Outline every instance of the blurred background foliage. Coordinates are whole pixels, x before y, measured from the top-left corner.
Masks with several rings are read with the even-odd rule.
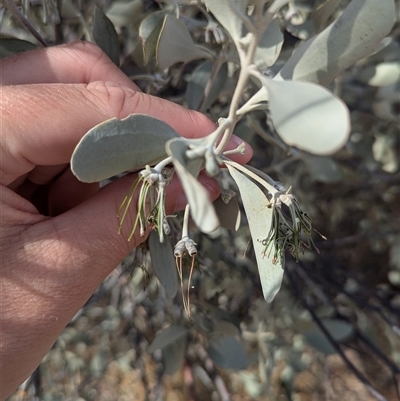
[[[399,399],[400,345],[400,218],[399,127],[400,102],[399,57],[400,36],[399,7],[397,2],[397,20],[392,32],[372,55],[359,61],[335,79],[329,88],[345,101],[351,112],[352,131],[347,146],[330,157],[315,156],[281,145],[264,111],[252,111],[238,124],[235,133],[253,145],[255,155],[250,163],[293,189],[304,210],[312,217],[314,226],[327,240],[314,236],[320,254],[305,253],[297,264],[287,256],[284,285],[274,301],[268,305],[263,298],[253,251],[249,245],[250,234],[244,219],[237,233],[221,229],[213,236],[193,232],[199,250],[191,283],[192,322],[187,319],[180,296],[170,299],[154,275],[146,245],[138,248],[116,268],[67,327],[35,373],[9,400],[138,400],[286,401]],[[82,39],[94,41],[146,92],[207,113],[214,120],[226,115],[237,75],[236,55],[229,43],[228,35],[200,1],[178,0],[97,1],[93,0],[3,0],[0,6],[0,56],[4,56],[44,45],[54,45]],[[279,23],[285,38],[279,61],[266,72],[275,74],[299,42],[313,36],[340,14],[349,1],[293,0],[279,12]],[[149,17],[159,19],[168,14],[178,17],[190,33],[180,50],[169,44],[171,53],[155,56],[153,31],[139,34],[142,21]],[[202,94],[212,73],[215,60],[223,61],[207,98],[203,99]],[[338,3],[327,21],[318,17],[318,8],[326,3]],[[242,96],[247,100],[257,89],[251,83]],[[114,26],[118,37],[118,45],[112,42]],[[102,28],[96,31],[96,18]]]

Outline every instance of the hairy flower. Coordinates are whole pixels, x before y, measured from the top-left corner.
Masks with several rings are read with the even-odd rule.
[[[165,210],[165,187],[171,180],[173,171],[163,168],[146,166],[146,168],[139,173],[138,177],[131,186],[120,207],[117,216],[120,217],[119,233],[121,232],[123,224],[130,206],[140,184],[137,206],[137,213],[135,221],[128,240],[131,240],[135,233],[138,225],[140,226],[140,235],[143,236],[147,228],[153,229],[154,227],[158,231],[160,242],[164,242],[164,234],[169,235],[170,229]]]
[[[298,203],[294,196],[288,192],[280,192],[276,193],[270,205],[273,210],[272,224],[266,238],[258,240],[265,246],[264,254],[269,256],[272,251],[275,264],[278,260],[283,263],[286,250],[290,252],[295,258],[297,262],[299,258],[299,253],[304,253],[305,248],[308,249],[314,248],[318,251],[312,239],[312,223],[310,218],[306,213],[302,212]]]

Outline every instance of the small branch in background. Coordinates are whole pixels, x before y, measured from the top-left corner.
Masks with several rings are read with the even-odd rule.
[[[340,356],[354,375],[364,384],[366,388],[370,393],[373,396],[379,401],[390,401],[385,397],[379,392],[375,389],[369,381],[360,371],[349,359],[342,349],[340,345],[331,335],[315,312],[313,307],[308,304],[299,288],[293,276],[293,270],[289,266],[286,270],[289,281],[294,292],[296,297],[310,314],[312,318],[332,346]]]
[[[336,304],[326,294],[314,280],[310,276],[303,264],[301,262],[293,266],[296,270],[296,271],[307,284],[308,288],[312,288],[314,292],[323,303],[332,307],[335,312],[337,317],[352,324],[352,322],[344,315],[340,312]],[[356,325],[353,325],[355,337],[365,344],[386,366],[391,371],[396,390],[398,391],[396,384],[396,375],[400,375],[400,369],[371,341],[364,334]],[[354,302],[355,301],[349,292],[341,291]]]
[[[369,296],[376,298],[379,302],[383,308],[365,301],[354,296],[350,293],[339,283],[331,279],[326,279],[323,275],[319,274],[312,275],[314,274],[307,273],[309,277],[313,276],[314,280],[318,282],[321,285],[328,291],[333,288],[340,293],[344,294],[361,308],[366,308],[375,312],[391,327],[397,327],[396,323],[385,314],[382,309],[385,309],[387,312],[396,316],[398,315],[398,310],[396,310],[383,298],[375,291],[368,288],[353,275],[348,269],[342,272],[347,275],[346,276],[351,278],[356,281],[359,286],[370,292]],[[340,269],[339,266],[335,268]],[[304,265],[302,267],[304,270]]]
[[[5,7],[15,18],[15,19],[35,37],[43,47],[47,47],[48,45],[46,41],[33,26],[26,17],[25,17],[14,3],[13,0],[0,0],[0,1]]]

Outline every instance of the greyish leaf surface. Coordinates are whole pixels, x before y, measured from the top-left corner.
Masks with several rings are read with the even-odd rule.
[[[71,159],[71,170],[79,180],[85,182],[98,182],[126,171],[135,171],[148,165],[152,165],[166,158],[165,143],[169,140],[180,136],[167,124],[156,118],[141,114],[133,114],[122,120],[114,118],[97,125],[86,133],[76,147]]]
[[[263,85],[237,112],[237,115],[242,115],[249,112],[253,110],[263,109],[267,109],[268,107],[268,93],[267,88]]]
[[[119,27],[128,26],[135,24],[142,16],[142,6],[143,8],[142,0],[132,0],[130,1],[118,1],[112,2],[111,6],[106,13],[107,17],[111,20],[115,27]]]
[[[317,155],[326,155],[333,154],[346,144],[350,131],[350,118],[348,109],[344,102],[323,87],[310,83],[290,81],[277,81],[265,78],[264,83],[267,88],[269,96],[269,108],[274,125],[279,135],[287,144]]]
[[[167,154],[173,157],[173,163],[181,182],[190,206],[190,213],[197,227],[204,233],[210,233],[216,230],[220,226],[219,221],[207,191],[197,180],[197,176],[202,166],[202,159],[188,160],[185,153],[188,149],[188,143],[192,142],[195,143],[206,139],[196,140],[187,140],[179,138],[169,141],[166,146]]]
[[[235,13],[234,9],[236,9],[238,13],[246,16],[247,0],[203,0],[209,10],[219,22],[228,32],[237,44],[242,36],[243,25],[242,21],[239,16]]]
[[[272,221],[272,209],[267,207],[268,200],[259,187],[243,174],[227,163],[226,165],[232,177],[235,181],[239,189],[249,226],[256,257],[264,297],[267,302],[271,302],[279,291],[283,277],[284,272],[282,264],[278,261],[274,264],[272,260],[273,253],[264,255],[265,246],[258,239],[267,237]]]
[[[254,62],[258,65],[262,67],[268,67],[274,64],[278,58],[283,44],[283,35],[278,24],[277,20],[272,20],[263,34],[257,47],[255,55]]]
[[[185,62],[183,63],[202,58],[210,58],[210,53],[201,47],[195,45],[185,24],[180,20],[168,14],[164,19],[159,38],[156,50],[156,58],[159,67],[164,70],[179,62]]]
[[[148,349],[149,352],[153,352],[158,349],[162,349],[172,344],[180,339],[186,335],[188,331],[185,327],[172,324],[171,326],[157,334],[153,341],[150,345]]]
[[[163,348],[163,361],[166,375],[172,375],[178,371],[182,364],[184,359],[186,344],[186,336],[182,336],[175,341],[171,344]]]
[[[361,59],[373,53],[384,37],[390,32],[395,20],[394,0],[352,0],[340,17],[319,34],[309,39],[298,47],[277,75],[276,79],[307,81],[327,85],[342,71]]]
[[[337,183],[341,180],[343,175],[339,166],[332,158],[316,156],[307,154],[303,154],[302,158],[306,165],[308,169],[310,176],[312,180],[332,184]]]
[[[336,353],[336,351],[320,328],[317,325],[314,321],[298,321],[293,325],[294,329],[303,334],[311,346],[320,351],[326,354]],[[354,330],[352,325],[345,321],[337,319],[322,319],[321,321],[326,329],[335,341],[342,342],[348,339],[352,335]]]
[[[224,335],[214,334],[209,343],[207,350],[210,357],[218,366],[222,368],[235,369],[243,369],[248,365],[247,357],[246,353],[242,344],[237,340],[235,336],[231,335]]]
[[[149,247],[153,269],[159,280],[165,289],[167,293],[171,298],[176,295],[178,288],[178,279],[175,261],[173,254],[173,248],[168,237],[164,237],[164,242],[160,242],[158,233],[154,230],[150,232],[149,239]]]
[[[163,21],[166,15],[166,11],[161,11],[153,13],[143,20],[139,28],[139,35],[142,40],[143,56],[143,64],[147,65],[151,58],[156,55],[156,51],[161,29],[163,25]]]
[[[24,40],[8,38],[0,38],[0,59],[11,56],[15,54],[35,49],[38,47],[34,44]]]
[[[115,64],[119,66],[120,49],[119,48],[119,40],[118,35],[113,24],[100,8],[96,6],[94,10],[93,31],[93,38],[95,42],[107,55],[113,62]]]
[[[239,206],[235,198],[232,198],[227,204],[223,202],[220,196],[216,201],[213,202],[214,207],[217,215],[220,222],[221,226],[229,229],[233,231],[237,231],[240,225],[241,214]]]
[[[317,7],[313,13],[311,18],[317,32],[319,32],[326,27],[326,23],[338,7],[342,0],[327,0]]]
[[[218,97],[225,84],[227,77],[227,64],[225,63],[222,65],[218,72],[207,96],[204,102],[205,89],[209,81],[214,63],[208,60],[199,65],[193,72],[190,79],[187,87],[186,96],[188,107],[193,110],[199,110],[201,105],[201,110],[207,110]]]

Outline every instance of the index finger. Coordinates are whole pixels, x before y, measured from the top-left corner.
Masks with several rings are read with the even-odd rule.
[[[141,91],[106,55],[100,48],[89,42],[78,41],[68,44],[34,50],[18,54],[11,57],[0,60],[0,65],[2,72],[0,75],[0,85],[15,85],[53,83],[77,84],[82,83],[88,83],[98,81],[111,81],[135,90]]]

